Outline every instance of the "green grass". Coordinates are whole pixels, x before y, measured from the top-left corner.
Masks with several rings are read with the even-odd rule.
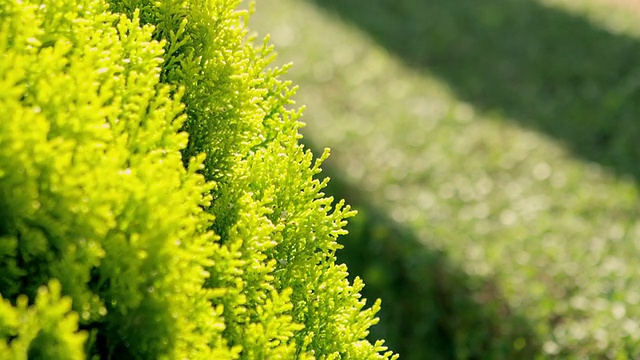
[[[640,248],[639,200],[640,114],[640,27],[628,13],[596,1],[458,0],[349,0],[295,1],[261,1],[250,26],[262,34],[271,32],[281,62],[294,62],[289,75],[301,88],[296,100],[307,105],[305,136],[311,147],[331,147],[332,156],[325,166],[333,178],[333,192],[358,207],[362,212],[352,223],[343,256],[353,273],[362,276],[369,287],[366,296],[383,298],[382,322],[374,331],[405,359],[570,358],[640,358],[640,268],[636,265]]]

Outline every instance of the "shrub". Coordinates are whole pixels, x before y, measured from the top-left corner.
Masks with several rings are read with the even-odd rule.
[[[30,1],[0,0],[0,358],[46,358],[289,359],[386,359],[393,356],[379,343],[365,340],[380,302],[367,309],[359,294],[364,284],[357,279],[350,284],[345,266],[335,263],[336,240],[352,211],[340,201],[336,207],[322,192],[328,180],[317,180],[326,153],[317,160],[299,144],[300,110],[290,109],[293,88],[277,78],[286,70],[266,68],[273,56],[269,45],[255,47],[244,26],[248,12],[236,10],[237,1],[116,1],[64,0]]]

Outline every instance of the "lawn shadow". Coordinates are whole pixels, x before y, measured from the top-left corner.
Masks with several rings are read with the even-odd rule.
[[[640,136],[640,123],[636,117],[640,112],[640,40],[628,36],[611,33],[581,17],[527,0],[312,0],[319,6],[335,13],[369,33],[372,38],[415,68],[425,71],[448,84],[460,99],[485,112],[498,114],[557,139],[576,155],[589,161],[599,163],[619,175],[632,176],[636,182],[640,181],[640,146],[636,143]]]
[[[378,208],[367,201],[368,196],[357,187],[342,180],[337,169],[332,168],[330,159],[324,164],[322,175],[331,177],[326,193],[337,200],[344,199],[360,213],[350,220],[347,229],[349,233],[338,240],[345,247],[338,252],[338,260],[347,264],[352,279],[356,275],[362,278],[366,285],[362,293],[370,306],[373,300],[381,298],[383,305],[378,315],[381,323],[371,328],[370,341],[385,339],[387,346],[406,360],[493,359],[533,359],[542,353],[539,339],[535,336],[534,327],[527,317],[510,307],[493,279],[469,275],[444,252],[431,248],[418,240],[412,231],[392,220],[383,209]]]

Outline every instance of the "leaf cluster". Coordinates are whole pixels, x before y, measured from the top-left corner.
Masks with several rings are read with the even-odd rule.
[[[62,0],[28,1],[0,0],[0,324],[0,357],[21,358],[44,356],[57,358],[262,359],[385,359],[393,356],[380,342],[373,344],[365,340],[380,303],[365,309],[361,281],[348,282],[346,266],[336,264],[337,237],[353,212],[341,202],[336,206],[321,192],[328,182],[316,179],[328,152],[318,159],[298,143],[301,110],[291,109],[292,84],[279,80],[285,69],[267,68],[274,55],[267,43],[255,47],[245,28],[248,12],[237,10],[238,1],[116,1]]]

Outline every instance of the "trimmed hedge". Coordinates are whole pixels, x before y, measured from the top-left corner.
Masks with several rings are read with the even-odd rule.
[[[353,212],[340,201],[336,206],[322,192],[328,180],[317,180],[326,152],[318,160],[298,143],[301,111],[291,108],[292,84],[277,79],[286,69],[267,68],[274,55],[267,44],[255,47],[245,28],[248,12],[236,9],[239,1],[120,1],[62,0],[30,1],[0,0],[0,358],[105,359],[163,358],[168,359],[396,359],[379,341],[373,344],[365,339],[380,304],[365,309],[361,280],[347,281],[347,267],[336,264],[337,237]]]

